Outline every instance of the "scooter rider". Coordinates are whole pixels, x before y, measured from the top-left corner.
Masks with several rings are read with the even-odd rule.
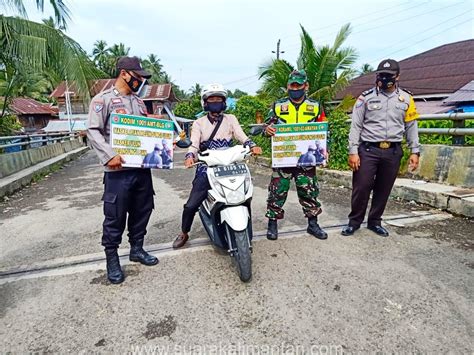
[[[198,152],[208,149],[220,149],[230,147],[232,139],[236,139],[243,144],[250,147],[252,154],[259,155],[262,151],[243,131],[237,119],[234,115],[224,113],[226,106],[227,92],[221,84],[209,84],[204,87],[201,93],[201,105],[208,114],[196,120],[193,124],[191,134],[191,138],[192,144],[189,148],[184,164],[186,168],[190,168],[196,161]],[[195,215],[202,203],[206,199],[210,186],[206,171],[207,167],[201,164],[196,170],[196,172],[189,198],[185,205],[183,210],[181,232],[173,243],[173,248],[179,248],[183,246],[189,238],[188,234],[191,228]]]

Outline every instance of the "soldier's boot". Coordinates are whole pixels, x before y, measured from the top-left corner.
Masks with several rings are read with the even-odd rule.
[[[107,269],[107,277],[110,282],[114,284],[118,284],[124,281],[124,275],[122,270],[120,264],[118,253],[116,247],[111,249],[105,249]]]
[[[328,234],[319,226],[318,222],[317,217],[309,217],[308,220],[308,224],[307,233],[308,233],[319,239],[323,240],[328,238]]]
[[[277,240],[278,236],[278,229],[277,220],[275,219],[269,219],[268,222],[267,234],[266,235],[267,239],[272,240]]]
[[[144,240],[140,239],[132,242],[131,246],[129,259],[134,262],[138,262],[144,265],[150,266],[158,264],[159,260],[154,256],[153,256],[146,252],[143,248],[143,244]]]

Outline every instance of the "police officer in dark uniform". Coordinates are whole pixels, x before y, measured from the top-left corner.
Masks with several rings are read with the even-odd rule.
[[[410,169],[415,170],[418,166],[420,151],[417,124],[418,115],[412,95],[407,91],[399,88],[398,83],[400,76],[399,63],[392,59],[386,59],[379,64],[376,73],[376,86],[362,94],[358,99],[353,109],[352,122],[349,137],[349,165],[353,171],[351,211],[349,215],[349,223],[342,230],[341,234],[345,236],[352,235],[360,226],[364,219],[371,191],[373,193],[372,202],[367,221],[368,228],[380,236],[386,237],[390,234],[381,224],[381,218],[400,167],[400,163],[403,153],[401,144],[404,134],[411,153],[409,160]]]
[[[322,212],[321,205],[318,200],[319,192],[319,186],[316,174],[316,160],[311,150],[314,151],[314,146],[300,162],[298,167],[274,168],[268,188],[267,210],[266,215],[268,219],[267,239],[275,241],[278,237],[278,231],[277,220],[284,217],[283,206],[286,200],[291,180],[294,179],[300,204],[302,205],[304,215],[308,220],[307,232],[320,240],[327,239],[328,235],[318,224],[318,215]],[[317,101],[307,97],[306,93],[309,88],[309,84],[304,70],[296,70],[290,73],[287,85],[287,90],[289,97],[276,101],[266,120],[265,132],[266,136],[273,136],[276,131],[274,124],[293,124],[298,123],[321,122],[327,120],[321,104]],[[314,162],[314,166],[308,166],[309,161]]]
[[[117,250],[120,244],[126,223],[128,226],[128,236],[131,247],[129,257],[131,261],[139,262],[145,265],[154,265],[158,263],[158,259],[144,251],[143,246],[147,225],[154,206],[154,193],[150,169],[123,168],[124,159],[114,151],[110,144],[110,115],[116,113],[147,116],[146,105],[137,95],[140,89],[151,75],[143,70],[137,57],[123,57],[118,60],[117,65],[118,76],[113,87],[100,93],[93,98],[90,105],[87,134],[90,142],[105,170],[104,179],[104,192],[102,200],[104,201],[104,215],[102,243],[105,249],[107,265],[107,276],[111,283],[121,283],[124,279]]]

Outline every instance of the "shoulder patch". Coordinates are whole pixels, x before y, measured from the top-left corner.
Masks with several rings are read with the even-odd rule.
[[[400,88],[401,90],[407,93],[412,96],[413,96],[413,93],[410,91],[406,89],[402,88]]]
[[[98,113],[102,111],[104,107],[104,102],[102,101],[94,101],[93,103],[93,107],[95,112]]]
[[[366,96],[374,92],[374,89],[373,88],[365,91],[360,95],[365,96]]]

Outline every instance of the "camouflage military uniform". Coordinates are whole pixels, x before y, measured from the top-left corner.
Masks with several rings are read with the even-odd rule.
[[[319,192],[319,186],[315,167],[291,167],[287,168],[274,168],[268,190],[267,208],[266,217],[272,219],[282,219],[284,216],[283,206],[286,200],[290,185],[291,180],[294,179],[300,204],[306,217],[315,217],[321,213],[321,205],[318,200]],[[297,107],[287,98],[275,102],[266,121],[267,124],[281,124],[321,122],[326,120],[324,112],[318,101],[307,98]]]

